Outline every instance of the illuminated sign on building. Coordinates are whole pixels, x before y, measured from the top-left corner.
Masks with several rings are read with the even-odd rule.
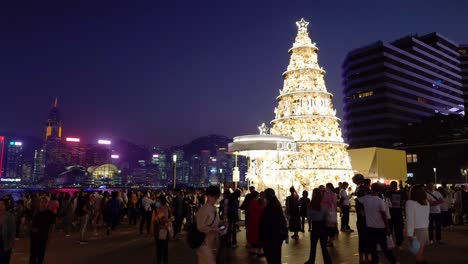
[[[1,178],[0,181],[3,182],[19,182],[22,180],[19,178]]]
[[[120,156],[116,154],[112,154],[111,157],[113,159],[119,159],[120,157]]]
[[[80,142],[80,139],[79,138],[75,138],[67,137],[66,140],[68,142]]]
[[[98,144],[105,145],[110,145],[111,143],[111,141],[109,140],[100,139],[99,141],[98,139]]]
[[[22,146],[22,142],[18,142],[12,141],[11,140],[10,145],[18,146]]]

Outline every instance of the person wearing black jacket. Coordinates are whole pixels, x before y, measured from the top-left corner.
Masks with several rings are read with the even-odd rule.
[[[286,222],[281,205],[277,198],[273,189],[269,188],[264,191],[266,205],[264,209],[262,217],[260,221],[259,232],[260,240],[263,246],[266,259],[268,264],[278,264],[282,263],[281,258],[281,249],[283,241],[288,238],[288,231]]]

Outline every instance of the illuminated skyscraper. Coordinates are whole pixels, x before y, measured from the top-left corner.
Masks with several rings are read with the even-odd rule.
[[[18,141],[10,141],[8,145],[6,164],[5,177],[3,178],[9,178],[20,179],[22,175],[23,155],[23,143]]]
[[[4,136],[0,136],[0,178],[2,177],[3,173],[3,167],[4,151],[5,138]]]
[[[53,177],[58,176],[58,174],[64,171],[67,161],[67,155],[64,154],[66,150],[64,146],[61,141],[62,133],[62,124],[61,117],[58,106],[58,100],[56,97],[54,104],[52,108],[49,112],[48,117],[46,123],[46,129],[44,146],[45,154],[44,165],[45,163],[45,175],[48,177]]]
[[[49,112],[48,118],[46,124],[46,132],[45,139],[46,141],[51,140],[60,140],[62,135],[62,123],[60,113],[58,107],[58,100],[59,99],[55,98],[54,104],[52,109]]]
[[[463,115],[468,101],[468,45],[460,45],[437,33],[431,33],[424,35],[410,35],[389,43],[381,41],[350,51],[343,62],[343,80],[344,124],[346,137],[351,148],[374,147],[374,146],[391,147],[401,144],[399,133],[402,127],[421,122],[424,118],[432,116],[437,113],[444,115],[453,114]]]
[[[45,159],[45,154],[43,149],[36,149],[34,155],[34,161],[32,177],[31,181],[32,183],[36,183],[40,181],[44,177]]]

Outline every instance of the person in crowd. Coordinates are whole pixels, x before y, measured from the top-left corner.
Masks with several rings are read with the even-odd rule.
[[[367,228],[369,252],[372,254],[372,263],[379,263],[377,251],[377,245],[379,245],[390,263],[397,263],[392,251],[387,248],[387,236],[390,232],[388,221],[388,217],[384,201],[379,197],[381,190],[380,184],[374,183],[371,187],[371,195],[366,195],[357,199],[362,205],[363,203],[365,215]]]
[[[288,231],[286,222],[281,205],[275,194],[274,189],[269,188],[264,191],[265,199],[265,205],[260,222],[259,233],[260,241],[263,247],[265,256],[268,264],[282,264],[281,249],[283,241],[288,239]]]
[[[328,241],[327,246],[331,247],[333,246],[333,242],[338,232],[337,227],[337,197],[334,191],[334,187],[332,183],[327,183],[326,185],[325,192],[323,195],[322,201],[322,205],[327,209],[327,217],[326,224],[328,232]]]
[[[444,228],[451,229],[453,224],[452,217],[451,206],[451,202],[450,193],[447,193],[447,188],[440,187],[437,189],[442,196],[442,201],[443,201],[440,205],[442,221],[442,227]]]
[[[84,197],[84,204],[81,208],[82,212],[82,214],[80,218],[80,245],[84,245],[88,244],[88,240],[86,238],[86,234],[88,230],[88,227],[91,222],[93,218],[94,208],[93,209],[94,201],[94,196],[87,193]]]
[[[175,190],[176,196],[172,202],[173,210],[175,218],[174,223],[174,239],[177,235],[177,234],[181,232],[183,220],[185,216],[184,195],[182,191],[180,190]]]
[[[221,193],[219,188],[215,186],[211,186],[206,189],[206,201],[203,205],[198,211],[195,217],[196,221],[197,229],[201,232],[205,234],[205,239],[201,246],[197,250],[197,256],[198,264],[216,264],[216,259],[217,253],[219,246],[219,236],[227,226],[223,225],[224,229],[219,227],[220,221],[215,205],[220,197]]]
[[[290,193],[291,195],[286,198],[286,209],[285,207],[286,216],[288,217],[289,229],[290,232],[293,232],[293,236],[290,237],[295,240],[299,239],[298,233],[301,229],[300,209],[299,206],[299,198],[297,193],[294,187],[290,187]]]
[[[251,193],[251,200],[247,209],[250,213],[250,219],[247,225],[246,231],[247,239],[248,244],[250,245],[249,250],[249,255],[256,255],[260,257],[264,255],[263,252],[262,246],[260,242],[259,235],[259,230],[260,220],[262,216],[263,212],[263,206],[260,200],[260,195],[256,190]]]
[[[432,181],[428,181],[426,184],[427,201],[428,200],[430,206],[429,225],[429,234],[430,244],[438,243],[442,240],[441,231],[441,210],[440,206],[443,202],[443,197],[439,192],[434,189],[434,184]],[[434,231],[435,233],[435,241],[434,238]]]
[[[328,236],[327,229],[325,225],[327,214],[327,208],[321,204],[322,200],[322,195],[319,189],[315,188],[312,193],[312,199],[308,207],[307,213],[309,220],[312,224],[312,228],[310,240],[311,242],[309,260],[304,264],[311,264],[315,263],[317,242],[320,240],[322,254],[324,264],[332,264],[331,258],[328,252],[327,245]]]
[[[51,211],[47,210],[48,204],[48,199],[44,197],[39,199],[39,206],[37,211],[33,216],[31,225],[30,236],[30,255],[29,264],[42,264],[45,256],[46,246],[48,241],[52,234],[52,227],[54,219],[54,215]]]
[[[7,211],[7,205],[6,207],[7,201],[1,198],[0,203],[0,263],[9,264],[12,252],[12,248],[13,248],[17,229],[16,231],[15,217],[11,213]]]
[[[406,202],[405,208],[406,216],[406,234],[410,242],[410,246],[413,242],[413,240],[418,240],[419,248],[416,253],[416,263],[424,263],[424,254],[425,248],[428,243],[429,239],[429,235],[428,231],[429,221],[430,208],[429,204],[427,200],[427,194],[425,193],[424,186],[420,185],[415,185],[410,189],[409,198]]]
[[[117,192],[112,192],[111,195],[111,199],[107,201],[104,206],[104,220],[106,223],[106,234],[109,236],[111,233],[111,231],[114,231],[119,222],[120,216],[121,215],[123,210],[121,202],[119,201]]]
[[[348,194],[347,190],[349,186],[349,182],[343,182],[341,186],[341,188],[339,192],[339,197],[340,201],[342,218],[341,219],[341,227],[340,231],[345,232],[352,232],[355,231],[351,229],[349,225],[349,221],[350,201],[352,194],[350,193]]]
[[[468,222],[468,191],[465,185],[462,185],[461,188],[462,209],[461,218],[462,222],[460,223],[464,224],[465,222],[465,218]]]
[[[367,178],[363,180],[363,185],[366,190],[366,193],[369,194],[371,193],[371,180],[368,178]]]
[[[152,210],[151,205],[154,204],[154,201],[150,199],[150,194],[149,192],[145,192],[142,199],[141,200],[141,208],[142,214],[141,218],[139,232],[141,236],[143,233],[143,229],[146,222],[146,226],[147,234],[151,233],[150,232],[150,225],[152,214]]]
[[[157,264],[168,264],[168,245],[170,236],[172,232],[171,215],[171,210],[168,205],[167,200],[165,196],[161,195],[155,203],[155,209],[152,214],[151,227],[151,232],[154,236],[156,246],[156,250]]]
[[[399,247],[401,247],[403,242],[403,230],[404,226],[403,219],[403,206],[405,202],[405,197],[404,193],[400,190],[398,190],[398,184],[395,180],[390,183],[390,191],[386,194],[390,202],[390,207],[389,209],[391,217],[390,224],[391,232],[395,234],[396,244]]]
[[[454,218],[455,224],[459,224],[463,225],[463,217],[462,210],[463,212],[462,197],[462,191],[460,187],[458,185],[456,188],[455,186],[455,191],[453,195],[453,200]]]
[[[358,245],[359,259],[359,263],[370,263],[370,255],[367,238],[368,238],[367,231],[365,212],[364,205],[358,199],[368,194],[368,190],[364,185],[360,185],[357,190],[356,193],[357,198],[355,199],[356,219],[356,225],[358,233]]]
[[[53,222],[52,231],[55,231],[56,221],[60,205],[56,195],[54,192],[52,195],[51,193],[50,199],[48,205],[48,211],[49,209],[52,213],[54,217],[53,218]]]
[[[230,190],[229,189],[225,189],[222,195],[222,198],[220,202],[219,211],[220,219],[223,220],[227,220],[227,219],[228,211],[227,213],[228,208],[229,198],[231,194]],[[245,200],[244,201],[245,203]],[[247,225],[247,222],[246,223]]]
[[[302,194],[302,196],[299,201],[300,208],[301,226],[301,231],[304,232],[305,232],[305,220],[309,218],[307,216],[307,209],[310,202],[310,200],[308,197],[308,193],[305,189]],[[311,229],[311,222],[308,220],[308,230],[310,233]]]
[[[241,193],[239,189],[236,189],[230,196],[228,202],[227,216],[228,224],[228,228],[227,232],[228,238],[228,246],[235,248],[237,247],[237,231],[236,227],[239,220],[239,200]]]
[[[255,192],[255,188],[254,186],[250,186],[249,188],[249,192],[245,197],[242,204],[241,203],[240,209],[244,211],[245,217],[245,224],[247,227],[248,223],[249,213],[248,211],[250,203],[250,202],[253,198],[253,193]]]
[[[62,222],[66,238],[71,236],[71,228],[73,217],[73,211],[72,204],[70,200],[71,198],[70,194],[66,193],[64,196],[61,208],[60,209],[60,214],[62,218]]]
[[[102,210],[103,202],[103,198],[102,191],[98,191],[98,192],[94,194],[94,215],[93,220],[95,229],[94,231],[94,235],[98,235],[97,231],[97,227],[102,226],[102,222],[103,214],[102,216],[103,208]]]
[[[23,200],[18,200],[17,203],[17,208],[16,208],[14,216],[15,216],[16,234],[16,240],[18,240],[20,238],[22,230],[23,225],[26,219],[26,208]]]
[[[138,213],[138,201],[137,194],[134,192],[133,191],[130,195],[128,210],[129,208],[129,224],[132,225],[136,225],[137,221]]]
[[[89,199],[88,195],[85,192],[81,191],[79,195],[77,203],[76,214],[79,220],[80,224],[80,241],[79,243],[83,245],[88,243],[89,242],[85,239],[88,225],[90,218],[89,219],[90,214]]]

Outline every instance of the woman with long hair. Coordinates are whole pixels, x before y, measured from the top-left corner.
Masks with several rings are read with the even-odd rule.
[[[315,263],[316,252],[317,242],[320,240],[321,247],[323,259],[325,264],[331,263],[331,258],[328,252],[327,247],[327,242],[328,236],[327,229],[325,225],[327,214],[327,208],[321,204],[322,200],[322,195],[319,189],[315,188],[312,193],[312,199],[308,207],[307,213],[309,221],[312,223],[312,228],[310,240],[311,241],[310,252],[309,260],[304,264],[311,264]]]
[[[327,245],[328,246],[332,247],[334,239],[338,232],[337,223],[337,197],[335,193],[335,189],[332,183],[327,183],[326,186],[325,192],[323,196],[321,204],[327,209],[327,219],[325,223],[327,228],[328,234],[329,239]]]
[[[407,235],[409,238],[410,243],[410,247],[415,246],[414,250],[416,257],[416,263],[424,263],[424,253],[425,247],[429,241],[428,225],[429,227],[429,211],[430,207],[428,202],[426,192],[423,185],[414,185],[410,190],[409,199],[406,203],[406,221]],[[419,248],[416,246],[419,245]]]
[[[268,264],[281,264],[281,249],[283,241],[288,238],[288,232],[286,222],[281,205],[275,194],[274,189],[269,188],[264,191],[265,199],[265,206],[262,217],[261,216],[259,229],[260,241],[262,243],[266,259]]]

